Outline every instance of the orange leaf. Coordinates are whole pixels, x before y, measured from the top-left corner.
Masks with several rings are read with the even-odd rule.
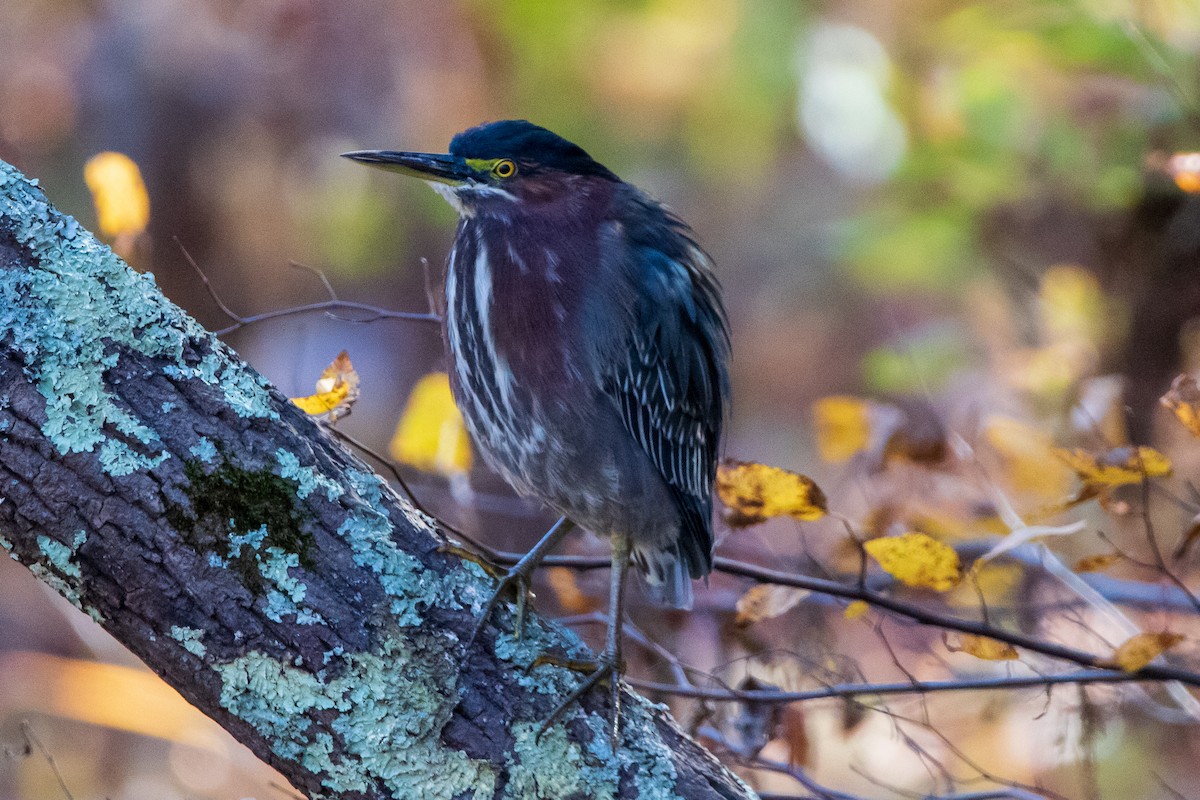
[[[1072,450],[1056,449],[1054,453],[1072,468],[1084,482],[1091,485],[1112,487],[1140,483],[1144,477],[1162,477],[1170,474],[1172,469],[1171,462],[1165,455],[1147,446],[1119,447],[1098,455],[1079,449]]]
[[[545,570],[545,576],[560,605],[565,612],[572,615],[588,613],[599,609],[602,604],[597,598],[589,596],[580,590],[573,571],[565,567],[550,567]]]
[[[1089,572],[1100,572],[1105,570],[1112,565],[1121,561],[1123,557],[1118,553],[1102,553],[1081,558],[1074,564],[1074,571],[1078,573]]]
[[[316,384],[316,393],[307,397],[291,398],[293,403],[306,413],[313,416],[327,415],[330,421],[345,415],[359,396],[359,377],[348,356],[347,352],[343,350],[323,372]]]
[[[874,539],[866,542],[863,547],[880,565],[883,570],[908,586],[927,588],[945,592],[955,587],[961,578],[961,568],[958,554],[950,547],[923,533],[912,532],[897,536]]]
[[[1164,171],[1172,178],[1179,189],[1186,193],[1200,193],[1200,153],[1194,152],[1176,152],[1165,159]]]
[[[953,644],[947,639],[946,648],[951,652],[963,652],[983,660],[1015,660],[1019,659],[1019,653],[1011,644],[987,637],[970,634],[959,634],[957,638],[957,644]]]
[[[1185,374],[1176,377],[1167,393],[1160,399],[1160,403],[1173,412],[1177,419],[1194,435],[1200,436],[1200,388],[1194,378]]]
[[[795,606],[810,595],[809,590],[771,584],[760,584],[752,587],[737,600],[735,624],[745,626],[781,615]]]
[[[469,440],[462,417],[453,399],[447,374],[439,372],[426,375],[414,386],[389,447],[390,454],[399,461],[425,471],[451,476],[468,472],[473,462]]]
[[[801,474],[761,464],[749,462],[727,461],[719,467],[716,480],[717,494],[728,510],[728,523],[733,526],[743,526],[760,523],[773,517],[788,516],[804,521],[811,521],[823,517],[827,510],[825,496],[812,480]]]
[[[1135,635],[1115,649],[1112,661],[1115,666],[1127,672],[1136,672],[1149,664],[1166,651],[1179,643],[1184,639],[1183,635],[1169,632],[1144,632]]]

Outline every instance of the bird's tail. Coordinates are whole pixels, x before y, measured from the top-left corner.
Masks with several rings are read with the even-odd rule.
[[[691,609],[693,602],[692,579],[686,559],[679,553],[677,546],[665,549],[653,548],[640,548],[635,545],[633,549],[632,558],[652,600],[657,604],[682,609]]]

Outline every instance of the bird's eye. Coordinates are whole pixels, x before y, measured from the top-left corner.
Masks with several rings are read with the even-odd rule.
[[[509,178],[516,174],[517,170],[516,164],[510,160],[505,159],[497,162],[492,169],[492,173],[495,177],[503,179]]]

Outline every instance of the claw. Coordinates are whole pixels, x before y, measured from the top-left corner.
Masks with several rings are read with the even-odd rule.
[[[609,718],[611,743],[615,751],[619,738],[620,696],[620,679],[621,667],[616,660],[618,656],[606,652],[595,662],[583,662],[571,660],[560,660],[557,665],[583,672],[590,671],[590,675],[547,717],[538,729],[534,740],[538,740],[555,723],[560,719],[570,706],[577,702],[594,687],[606,682],[610,692]],[[556,663],[552,657],[539,656],[534,663]]]
[[[514,629],[514,639],[521,640],[527,598],[531,593],[529,589],[530,579],[525,573],[514,568],[503,575],[484,609],[468,642],[468,650],[489,622],[494,610],[511,594],[516,606]]]
[[[521,639],[531,575],[547,553],[575,525],[568,519],[562,516],[543,537],[512,569],[502,573],[493,573],[485,566],[485,570],[499,578],[499,583],[483,612],[467,644],[467,650],[471,648],[482,630],[488,623],[493,612],[509,592],[515,591],[516,617],[514,628],[514,638]]]

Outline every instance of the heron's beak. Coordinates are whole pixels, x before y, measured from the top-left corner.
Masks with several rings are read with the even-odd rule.
[[[429,181],[433,181],[458,186],[477,175],[476,171],[469,166],[465,159],[453,155],[377,150],[365,150],[342,153],[343,157],[371,166]]]

